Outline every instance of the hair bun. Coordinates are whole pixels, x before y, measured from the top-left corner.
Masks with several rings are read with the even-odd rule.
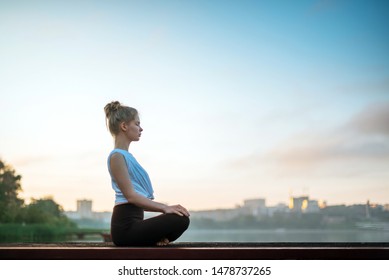
[[[121,103],[118,101],[113,101],[109,103],[104,107],[104,109],[107,119],[111,114],[113,112],[118,111],[121,106]]]

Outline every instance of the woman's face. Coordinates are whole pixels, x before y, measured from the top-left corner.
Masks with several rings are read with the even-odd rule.
[[[130,141],[139,141],[139,140],[141,136],[141,132],[143,131],[142,127],[140,125],[140,121],[138,115],[135,119],[126,124],[126,130],[125,132]]]

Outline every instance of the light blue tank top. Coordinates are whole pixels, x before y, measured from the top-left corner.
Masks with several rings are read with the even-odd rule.
[[[150,179],[147,173],[136,160],[131,153],[125,150],[119,149],[115,149],[108,155],[108,169],[111,176],[112,187],[115,192],[115,204],[126,203],[128,202],[124,196],[116,182],[112,176],[110,166],[110,162],[111,156],[115,153],[119,153],[123,155],[127,166],[131,182],[134,188],[135,192],[141,195],[150,199],[154,199],[153,193],[154,193]]]

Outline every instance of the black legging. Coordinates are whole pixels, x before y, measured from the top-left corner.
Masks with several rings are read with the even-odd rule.
[[[185,216],[181,216],[174,214],[162,214],[158,216],[144,220],[144,213],[143,209],[133,204],[127,203],[114,206],[111,222],[111,235],[113,243],[118,246],[153,246],[166,237],[169,241],[173,241],[180,237],[184,231],[189,227],[189,218]]]

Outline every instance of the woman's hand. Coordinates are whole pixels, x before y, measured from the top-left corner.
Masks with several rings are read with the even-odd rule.
[[[179,205],[166,206],[163,212],[163,213],[167,214],[168,213],[172,213],[176,214],[180,216],[185,216],[189,217],[190,215],[187,209],[184,207],[178,204]]]

